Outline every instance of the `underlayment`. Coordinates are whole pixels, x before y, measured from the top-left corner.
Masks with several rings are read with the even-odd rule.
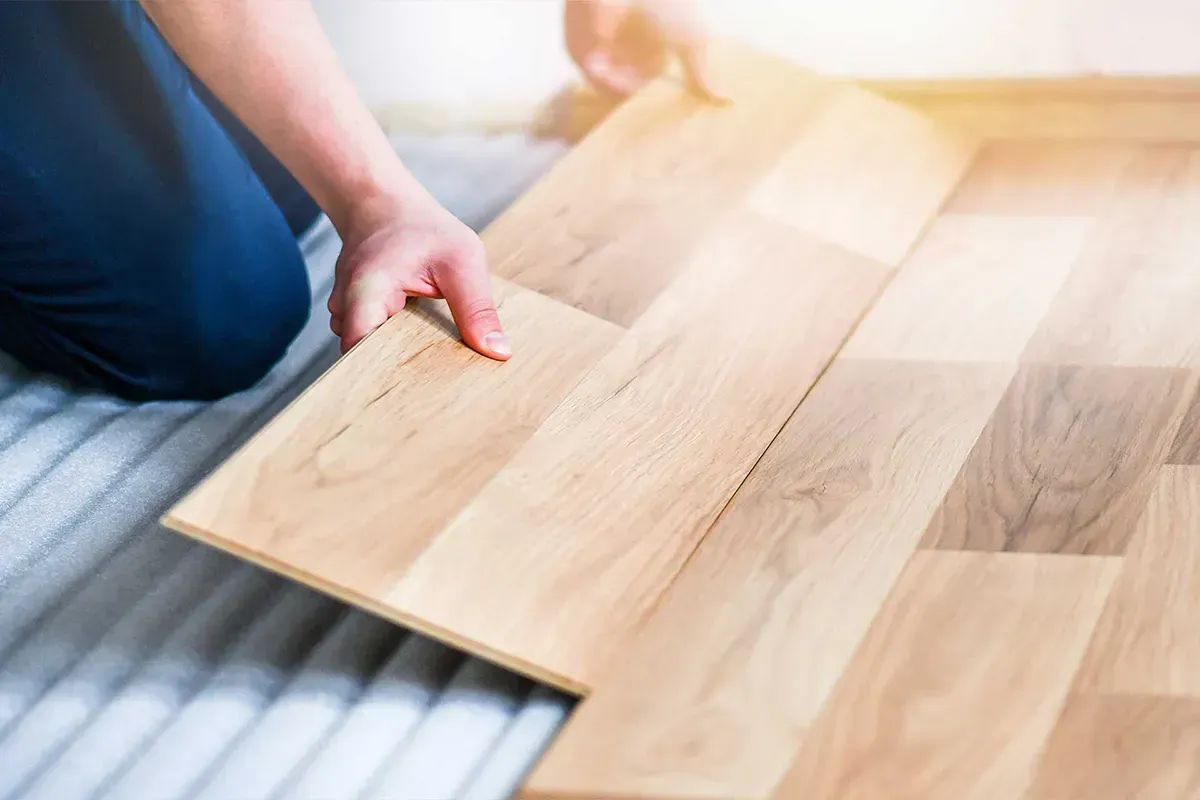
[[[155,522],[169,505],[332,362],[336,349],[324,307],[339,243],[324,221],[303,242],[313,281],[313,316],[285,359],[258,388],[214,404],[176,403],[129,404],[27,375],[0,355],[0,799],[149,798],[468,798],[507,797],[563,722],[573,700],[169,532]],[[449,208],[478,229],[561,155],[563,146],[515,137],[397,138],[393,141],[412,170]]]

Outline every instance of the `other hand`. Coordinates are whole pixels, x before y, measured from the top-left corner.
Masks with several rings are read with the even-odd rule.
[[[599,91],[618,97],[625,97],[635,92],[664,70],[671,55],[679,59],[689,91],[702,99],[713,101],[723,100],[711,84],[705,59],[705,36],[698,11],[693,0],[567,0],[565,6],[565,35],[568,52],[590,83]]]
[[[403,308],[408,297],[445,298],[465,343],[481,354],[503,362],[511,356],[510,346],[505,336],[493,302],[485,252],[480,237],[428,196],[372,211],[349,228],[336,268],[335,283],[329,302],[332,329],[345,352]]]

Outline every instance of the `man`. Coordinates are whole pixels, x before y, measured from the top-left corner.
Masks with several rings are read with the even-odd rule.
[[[334,331],[346,351],[414,297],[445,297],[467,346],[500,361],[512,355],[492,301],[485,256],[478,237],[437,204],[407,172],[343,73],[308,4],[299,0],[145,0],[141,3],[107,2],[0,2],[0,278],[0,348],[28,366],[134,399],[213,399],[252,386],[278,361],[307,318],[310,291],[295,239],[324,210],[344,241],[329,306]],[[698,36],[685,0],[662,0],[633,9],[610,0],[568,0],[565,11],[568,50],[596,88],[618,95],[629,94],[661,68],[669,52],[679,56],[692,89],[707,94]]]

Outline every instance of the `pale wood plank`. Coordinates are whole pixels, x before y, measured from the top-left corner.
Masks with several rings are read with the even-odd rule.
[[[683,95],[678,86],[665,80],[651,85],[620,108],[487,230],[487,237],[498,275],[624,326],[632,323],[672,279],[701,241],[697,235],[742,201],[746,191],[769,171],[835,93],[829,84],[769,57],[727,46],[713,48],[714,69],[722,74],[722,88],[734,101],[730,106],[710,106]]]
[[[860,91],[836,93],[821,109],[779,165],[751,194],[748,207],[765,215],[774,216],[816,236],[893,266],[901,261],[947,197],[946,186],[955,186],[977,151],[977,139],[956,135],[919,114],[896,114],[897,107],[882,98]],[[846,135],[880,120],[887,125],[887,136]]]
[[[1085,217],[1017,217],[958,214],[940,216],[844,348],[839,357],[951,361],[1016,362],[1071,269],[1091,231],[1091,220]]]
[[[1120,566],[1120,558],[1013,554],[918,552],[905,571],[774,797],[783,798],[955,800],[1020,797],[1033,777],[1036,761],[1057,719],[1073,675]]]
[[[1076,691],[1119,693],[1200,696],[1200,555],[1200,467],[1167,467],[1162,470],[1132,540],[1123,568],[1076,681]]]
[[[443,303],[422,303],[431,313],[402,313],[367,339],[170,512],[166,523],[248,558],[285,568],[305,582],[336,588],[359,601],[383,595],[449,519],[515,453],[591,366],[620,340],[619,328],[516,286],[497,281],[498,310],[519,357],[502,366],[462,347],[446,330],[453,330]]]
[[[409,616],[527,662],[529,670],[575,688],[592,687],[675,575],[716,516],[832,356],[885,279],[887,268],[835,246],[820,244],[784,225],[749,215],[736,215],[705,239],[694,262],[487,486],[471,501],[387,595],[387,604]],[[503,599],[503,615],[481,597]],[[737,313],[728,313],[734,295]]]
[[[1195,325],[1195,299],[1200,296],[1200,271],[1195,268],[1200,241],[1200,159],[1192,149],[1177,147],[1147,148],[1126,173],[1118,189],[1120,196],[1110,212],[1100,217],[1096,235],[1032,339],[1023,358],[1039,362],[1144,366],[1200,366],[1200,327]]]
[[[786,769],[805,730],[817,714],[917,543],[923,528],[1006,386],[1012,367],[837,360],[751,474],[637,640],[612,667],[539,766],[526,789],[529,797],[590,796],[765,797]]]
[[[1164,462],[1195,387],[1195,375],[1180,369],[1087,367],[1023,364],[933,520],[922,544],[929,548],[1113,555],[1124,553],[1158,472]]]
[[[1070,698],[1049,742],[1033,786],[1026,797],[1030,800],[1178,800],[1200,796],[1200,700],[1190,698],[1112,695],[1075,695]]]
[[[1138,146],[1120,143],[1064,143],[991,141],[982,148],[968,175],[946,206],[946,212],[977,214],[1022,216],[1042,215],[1054,217],[1075,216],[1094,217],[1109,208],[1124,172],[1131,168],[1142,151]]]

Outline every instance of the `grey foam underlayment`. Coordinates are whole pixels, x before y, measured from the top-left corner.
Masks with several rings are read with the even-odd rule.
[[[325,221],[303,241],[314,286],[314,316],[278,368],[254,390],[211,405],[185,403],[132,405],[29,376],[0,356],[0,797],[69,800],[76,798],[239,798],[487,798],[508,796],[567,716],[573,700],[166,531],[155,522],[163,510],[325,368],[335,356],[324,305],[339,244]],[[455,213],[478,228],[559,157],[562,146],[507,137],[393,140],[413,171]]]

